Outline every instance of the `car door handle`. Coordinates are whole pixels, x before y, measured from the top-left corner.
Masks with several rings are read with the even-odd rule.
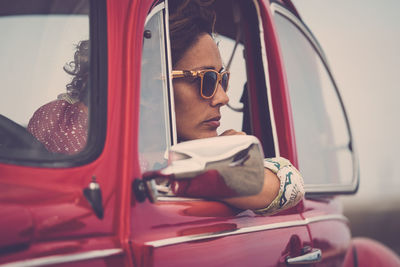
[[[291,258],[292,257],[287,257],[286,262],[288,264],[305,264],[314,263],[318,262],[322,260],[322,253],[320,249],[312,249],[312,250],[300,256]]]

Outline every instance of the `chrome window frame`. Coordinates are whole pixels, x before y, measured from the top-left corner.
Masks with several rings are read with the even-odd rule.
[[[169,102],[170,106],[169,106],[170,128],[172,145],[177,144],[177,139],[176,120],[174,97],[172,80],[171,73],[173,68],[172,67],[172,60],[170,51],[171,51],[170,43],[169,28],[169,17],[168,0],[165,0],[164,5],[165,5],[164,12],[165,12],[164,17],[164,29],[166,49],[165,54],[166,52],[167,66],[167,79],[169,87],[168,89],[169,97]]]
[[[264,69],[264,75],[268,102],[270,122],[271,122],[271,127],[273,139],[275,156],[280,157],[279,140],[277,132],[274,112],[271,91],[270,78],[268,69],[268,64],[267,53],[265,44],[264,39],[265,41],[264,32],[262,19],[261,17],[259,5],[257,0],[252,0],[257,13],[258,22],[259,28],[259,33],[261,50],[261,56]]]
[[[273,138],[275,156],[276,154],[277,158],[280,154],[279,147],[279,141],[277,133],[271,93],[270,79],[268,69],[268,62],[266,48],[264,40],[264,33],[263,24],[261,16],[260,11],[258,0],[252,0],[255,9],[257,14],[258,27],[259,27],[260,48],[262,63],[264,70],[264,79],[268,101],[269,113]],[[167,77],[169,82],[170,102],[171,129],[172,139],[172,145],[177,144],[177,135],[176,128],[175,117],[174,102],[173,93],[172,78]],[[168,0],[165,0],[164,3],[158,5],[163,5],[165,12],[164,21],[166,41],[166,49],[167,61],[169,70],[172,70],[172,66],[171,61],[169,32],[168,15],[169,14],[168,7]],[[157,201],[166,202],[176,202],[199,201],[205,201],[201,198],[192,198],[169,196],[157,196],[156,199]],[[154,184],[152,184],[153,189],[157,191],[157,186]],[[170,71],[166,73],[170,76]],[[149,18],[146,18],[146,22],[147,22]],[[148,16],[152,15],[153,11]]]
[[[164,58],[167,64],[163,66],[166,76],[162,78],[164,79],[167,86],[167,98],[164,98],[164,106],[168,108],[164,113],[167,128],[166,130],[167,134],[166,139],[167,149],[169,149],[172,145],[177,143],[176,125],[175,120],[175,116],[174,103],[174,97],[173,92],[172,81],[170,73],[172,69],[171,60],[170,50],[169,33],[168,29],[169,29],[168,5],[167,0],[166,1],[158,3],[150,12],[147,16],[145,22],[145,27],[152,17],[160,12],[163,12],[163,30],[162,34],[163,40],[161,40],[164,44]]]

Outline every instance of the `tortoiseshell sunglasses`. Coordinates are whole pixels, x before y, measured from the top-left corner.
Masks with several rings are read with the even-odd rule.
[[[213,97],[217,91],[218,83],[221,83],[222,88],[226,92],[228,88],[229,78],[230,74],[229,71],[224,71],[220,73],[215,70],[211,69],[204,70],[195,71],[185,70],[172,70],[172,78],[183,78],[200,77],[201,81],[200,86],[200,92],[201,96],[205,99],[209,99]]]

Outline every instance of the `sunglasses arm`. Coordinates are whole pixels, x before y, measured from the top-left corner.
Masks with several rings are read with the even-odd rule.
[[[179,78],[194,77],[198,76],[198,72],[197,71],[181,70],[174,70],[176,71],[172,71],[172,77],[175,78]]]

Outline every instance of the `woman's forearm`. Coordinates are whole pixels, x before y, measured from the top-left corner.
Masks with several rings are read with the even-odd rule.
[[[250,209],[254,210],[257,209],[261,209],[269,205],[278,195],[280,186],[280,182],[277,176],[273,172],[268,169],[264,169],[264,181],[263,186],[261,190],[257,195],[240,197],[226,198],[222,200],[224,202],[230,205],[240,209]]]

